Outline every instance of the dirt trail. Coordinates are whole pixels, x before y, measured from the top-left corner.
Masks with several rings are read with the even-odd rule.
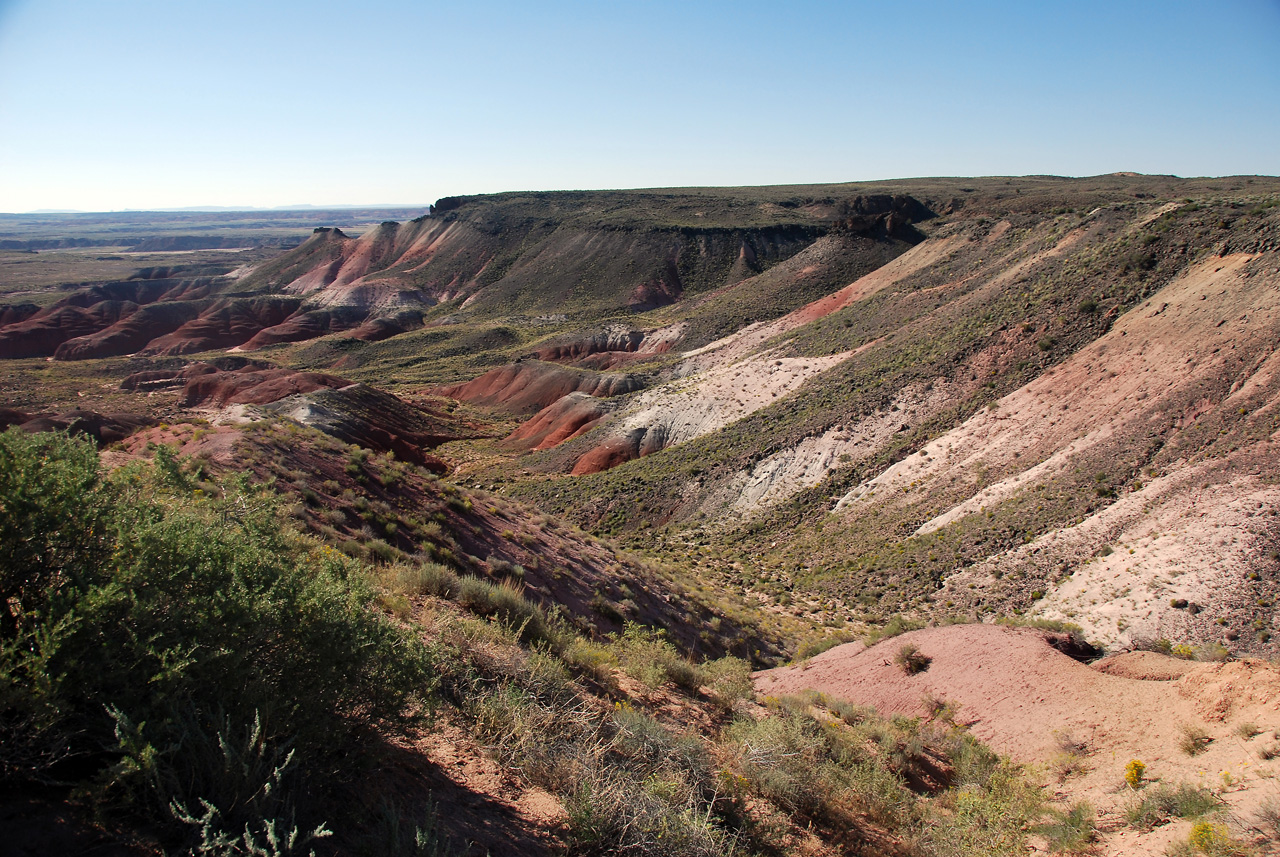
[[[1086,773],[1050,785],[1065,801],[1087,799],[1100,810],[1103,828],[1116,828],[1132,793],[1124,783],[1124,768],[1132,758],[1147,764],[1147,778],[1170,784],[1185,782],[1217,789],[1231,811],[1245,820],[1268,798],[1280,798],[1280,758],[1264,760],[1258,751],[1275,744],[1280,733],[1280,671],[1264,662],[1192,663],[1146,653],[1124,654],[1092,666],[1079,663],[1046,644],[1043,632],[989,625],[958,625],[910,632],[867,649],[857,642],[834,648],[801,664],[755,674],[758,693],[776,695],[812,689],[887,713],[920,716],[927,693],[960,704],[958,719],[997,750],[1025,763],[1050,764],[1059,752],[1059,737],[1068,735],[1087,744]],[[1123,829],[1105,837],[1101,855],[1161,854],[1169,842],[1187,835],[1188,822],[1177,822],[1143,836]],[[913,645],[932,660],[926,671],[908,676],[892,660],[903,645]],[[1201,728],[1213,739],[1204,753],[1190,757],[1179,748],[1185,725]],[[1238,729],[1249,722],[1263,731],[1244,739]]]

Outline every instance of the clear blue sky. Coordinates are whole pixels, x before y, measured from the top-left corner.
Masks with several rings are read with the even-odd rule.
[[[1020,2],[578,2],[245,0],[0,0],[0,212],[60,207],[87,210],[205,205],[424,203],[443,195],[521,189],[805,183],[929,175],[1094,174],[1124,170],[1185,175],[1280,174],[1280,0]]]

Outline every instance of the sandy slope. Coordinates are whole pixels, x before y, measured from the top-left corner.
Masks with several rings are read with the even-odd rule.
[[[1088,744],[1087,772],[1059,782],[1046,772],[1046,782],[1064,800],[1086,799],[1099,809],[1104,830],[1110,828],[1100,854],[1158,854],[1177,836],[1185,837],[1189,824],[1180,821],[1142,836],[1119,826],[1124,806],[1134,797],[1123,781],[1124,766],[1135,757],[1147,763],[1147,777],[1171,784],[1187,782],[1217,789],[1231,812],[1246,822],[1265,799],[1280,798],[1280,759],[1262,760],[1257,751],[1276,742],[1280,729],[1280,670],[1259,661],[1206,664],[1179,661],[1148,653],[1120,655],[1095,665],[1081,664],[1047,645],[1042,632],[989,625],[959,625],[914,631],[867,649],[857,642],[838,647],[799,665],[757,673],[756,686],[760,694],[775,695],[813,689],[890,713],[921,715],[921,700],[929,693],[961,704],[958,719],[997,750],[1023,762],[1049,764],[1057,753],[1058,736],[1069,735]],[[892,662],[896,651],[910,643],[933,660],[926,671],[910,677]],[[1192,758],[1178,748],[1185,724],[1203,727],[1213,739],[1207,751]],[[1250,739],[1241,738],[1236,729],[1248,721],[1265,731]]]
[[[775,337],[826,316],[842,308],[869,297],[911,275],[937,263],[965,243],[959,234],[938,239],[928,239],[840,290],[816,300],[773,321],[755,323],[707,345],[685,353],[681,372],[688,374],[740,359]]]
[[[617,416],[602,447],[622,437],[639,438],[636,444],[641,455],[683,443],[722,428],[800,389],[807,380],[877,344],[873,341],[855,350],[821,357],[795,358],[761,346],[778,336],[866,298],[941,259],[965,242],[956,235],[925,241],[885,265],[837,291],[773,321],[754,324],[705,346],[686,352],[674,372],[677,379],[642,394]],[[820,481],[839,459],[861,443],[869,451],[873,441],[897,429],[896,417],[892,417],[879,429],[862,429],[850,436],[841,431],[771,457],[739,480],[739,490],[727,504],[718,500],[707,505],[712,510],[744,512]],[[580,459],[580,464],[598,455],[599,447]],[[803,252],[782,265],[800,263]]]
[[[1204,419],[1242,420],[1263,427],[1263,439],[1217,457],[1174,460],[1162,473],[1150,474],[1074,525],[1056,530],[951,576],[939,599],[960,604],[1010,585],[1002,577],[1012,569],[1024,570],[1052,594],[1038,606],[1043,615],[1080,622],[1092,638],[1112,645],[1141,637],[1180,637],[1197,624],[1170,603],[1182,598],[1211,608],[1203,619],[1244,606],[1242,583],[1275,537],[1267,511],[1280,502],[1280,492],[1269,477],[1277,437],[1266,437],[1280,407],[1280,297],[1273,254],[1211,257],[1188,269],[1146,303],[1118,318],[1109,332],[1046,373],[849,491],[833,507],[840,514],[856,514],[873,504],[906,503],[972,483],[972,493],[919,525],[917,534],[929,533],[1084,468],[1106,469],[1096,451],[1126,439],[1148,438],[1148,443],[1172,445]],[[1056,591],[1052,585],[1066,569],[1074,575]],[[993,482],[984,482],[984,471],[1002,474]],[[1108,557],[1095,556],[1104,545],[1115,549]]]

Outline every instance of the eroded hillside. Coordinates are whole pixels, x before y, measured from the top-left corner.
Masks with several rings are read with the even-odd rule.
[[[306,818],[336,820],[332,853],[410,853],[398,825],[462,851],[608,853],[995,853],[970,835],[985,829],[1015,852],[1097,842],[1104,853],[1152,853],[1196,833],[1198,822],[1129,815],[1155,781],[1128,782],[1127,755],[1143,755],[1157,776],[1183,779],[1198,813],[1235,812],[1227,840],[1264,850],[1275,675],[1257,661],[1204,666],[1133,652],[1091,668],[1070,659],[1137,647],[1204,659],[1273,654],[1280,563],[1275,446],[1280,428],[1280,180],[1256,177],[1198,180],[1119,175],[1091,178],[943,179],[803,187],[510,194],[443,199],[423,218],[344,229],[321,227],[294,248],[240,265],[179,263],[70,283],[0,307],[0,426],[16,460],[74,459],[99,513],[141,533],[171,517],[200,522],[200,545],[162,527],[175,556],[240,543],[275,552],[283,576],[341,592],[346,618],[391,636],[416,684],[389,684],[387,719],[335,707],[359,742],[305,748],[303,768],[362,758],[357,786],[321,778]],[[128,803],[155,831],[129,828],[138,854],[197,835],[130,772],[103,765],[147,756],[187,714],[167,709],[134,728],[92,696],[53,681],[19,683],[31,712],[59,712],[38,732],[0,711],[0,728],[22,740],[29,770],[0,769],[14,783],[58,765],[39,736],[60,735],[105,785],[23,800],[33,819],[70,819],[64,850],[94,834],[88,812]],[[225,655],[168,620],[187,592],[180,573],[157,601],[128,608],[162,625],[174,677]],[[1169,713],[1202,726],[1205,758],[1228,769],[1221,788],[1195,784]],[[995,757],[975,737],[1024,762],[1059,764],[1055,729],[1074,733],[1053,800],[1031,771]],[[28,617],[63,608],[19,588],[6,600],[9,640],[40,630]],[[199,740],[227,748],[226,700],[200,697]],[[88,563],[109,578],[111,599],[136,588],[152,571]],[[864,651],[858,642],[806,661],[835,643],[923,626],[938,625]],[[62,472],[23,465],[0,476],[59,489]],[[4,649],[15,668],[44,676],[35,645]],[[791,667],[755,676],[764,705],[753,704],[746,671],[796,657]],[[1133,696],[1126,719],[1099,707],[1114,693]],[[161,749],[159,770],[185,770],[187,756]],[[65,622],[56,645],[92,652]],[[136,643],[102,613],[103,639]],[[260,612],[277,603],[225,586]],[[92,446],[42,434],[53,429],[89,436]],[[1010,618],[1040,630],[976,626]],[[982,825],[958,823],[969,799]]]
[[[222,276],[184,277],[177,267],[92,287],[45,308],[12,306],[0,335],[6,355],[71,361],[129,354],[127,369],[181,374],[188,354],[251,350],[266,363],[461,401],[476,409],[475,439],[440,453],[485,484],[719,578],[758,600],[816,619],[879,621],[900,611],[981,617],[1023,610],[1077,623],[1103,643],[1175,637],[1270,652],[1271,604],[1277,571],[1272,456],[1280,256],[1274,179],[1195,180],[1119,175],[1087,179],[928,180],[789,188],[517,194],[443,199],[424,218],[372,227],[355,238],[325,227],[273,260]],[[136,397],[122,408],[172,418],[194,402],[141,402]],[[272,406],[293,419],[326,405]],[[49,373],[17,360],[23,379]]]
[[[571,473],[571,480],[531,481],[514,490],[618,534],[653,525],[674,545],[703,542],[717,565],[754,591],[825,593],[841,600],[855,617],[875,619],[905,609],[944,614],[999,615],[1014,609],[1076,622],[1108,645],[1147,638],[1217,640],[1251,652],[1269,651],[1275,579],[1274,473],[1276,300],[1280,285],[1276,207],[1270,198],[1123,202],[1082,211],[966,216],[961,212],[928,224],[929,238],[884,267],[774,321],[752,325],[697,349],[670,353],[652,369],[657,382],[617,404],[585,433],[524,460],[530,472]]]

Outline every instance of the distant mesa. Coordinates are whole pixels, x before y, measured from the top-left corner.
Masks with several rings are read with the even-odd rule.
[[[806,250],[827,235],[854,235],[888,246],[919,240],[913,225],[934,216],[928,204],[908,195],[866,194],[804,206],[780,207],[756,224],[722,214],[712,223],[692,225],[670,215],[671,195],[637,192],[621,196],[620,215],[606,223],[584,214],[583,202],[610,194],[539,194],[441,198],[428,215],[401,223],[388,219],[354,238],[337,226],[317,226],[305,241],[233,278],[226,267],[166,266],[143,269],[127,280],[94,285],[43,309],[22,305],[0,308],[0,358],[88,359],[133,354],[184,355],[213,350],[254,350],[348,331],[357,342],[378,342],[420,328],[429,309],[444,302],[479,315],[513,311],[533,316],[550,313],[594,319],[612,313],[641,313],[703,297],[756,276]],[[627,354],[657,354],[670,343],[564,341],[537,357],[597,369],[616,368],[634,360]],[[135,240],[136,248],[151,251],[204,249],[243,244],[243,239],[214,235],[160,235]]]

